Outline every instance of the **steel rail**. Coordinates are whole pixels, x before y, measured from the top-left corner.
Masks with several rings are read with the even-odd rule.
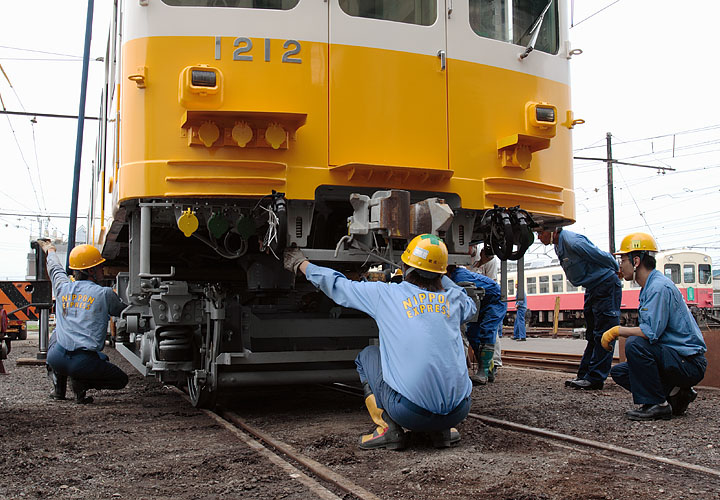
[[[288,473],[290,477],[299,481],[321,500],[342,500],[342,498],[336,495],[315,479],[296,467],[283,457],[264,446],[261,441],[305,467],[317,477],[362,500],[380,500],[380,498],[319,463],[299,453],[287,444],[273,438],[246,422],[233,412],[226,410],[215,412],[205,409],[200,410],[233,434],[259,454]],[[173,387],[171,388],[190,404],[189,396],[179,388]]]
[[[503,428],[556,440],[563,441],[594,448],[644,459],[684,469],[711,475],[720,478],[720,470],[715,469],[668,458],[601,442],[577,437],[513,422],[507,421],[473,413],[469,413],[469,417],[479,420],[489,425]]]
[[[223,410],[218,413],[221,417],[226,419],[261,441],[305,467],[318,477],[334,485],[343,491],[352,495],[362,500],[380,500],[379,497],[325,466],[314,460],[300,453],[286,443],[273,438],[266,433],[251,425],[246,422],[234,412]]]

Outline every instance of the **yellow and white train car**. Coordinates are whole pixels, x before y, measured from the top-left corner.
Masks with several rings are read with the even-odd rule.
[[[554,227],[571,223],[575,218],[570,133],[576,123],[570,105],[567,1],[549,0],[118,0],[110,36],[96,184],[92,197],[90,236],[120,273],[120,288],[130,304],[120,326],[120,349],[141,371],[169,381],[188,381],[194,404],[210,404],[219,390],[245,384],[354,378],[353,356],[378,335],[372,321],[352,311],[341,311],[284,271],[276,257],[287,245],[302,247],[309,258],[348,272],[362,272],[368,264],[392,265],[411,236],[428,231],[445,239],[454,262],[466,261],[470,240],[482,240],[505,258],[518,259],[532,241],[532,224]]]

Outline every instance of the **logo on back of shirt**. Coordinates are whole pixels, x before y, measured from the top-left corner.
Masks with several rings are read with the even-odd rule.
[[[429,292],[423,292],[412,296],[401,302],[409,319],[423,314],[432,313],[442,314],[449,317],[448,307],[445,303],[445,296],[441,294]]]
[[[69,294],[61,296],[63,315],[66,316],[69,309],[91,310],[89,309],[94,302],[95,298],[86,294]]]

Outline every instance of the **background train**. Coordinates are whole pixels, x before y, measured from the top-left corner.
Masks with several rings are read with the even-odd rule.
[[[375,322],[357,312],[338,307],[307,283],[285,271],[279,259],[286,246],[299,246],[310,259],[356,277],[375,264],[393,271],[406,244],[415,234],[432,233],[445,239],[453,263],[467,263],[470,241],[482,241],[505,259],[520,259],[533,240],[531,229],[540,223],[549,229],[573,223],[575,212],[572,171],[571,129],[578,123],[570,106],[569,61],[574,53],[568,40],[568,4],[556,1],[334,0],[116,0],[106,57],[106,76],[89,217],[89,241],[99,247],[123,297],[129,305],[116,326],[117,348],[140,372],[170,383],[187,384],[193,405],[212,405],[219,393],[250,384],[296,383],[356,379],[353,360],[359,350],[377,341]]]
[[[525,278],[528,310],[526,316],[526,324],[534,326],[553,326],[556,300],[559,298],[558,324],[566,327],[584,327],[583,306],[584,289],[572,285],[566,278],[561,265],[525,268]],[[657,265],[656,269],[672,280],[681,292],[694,316],[700,325],[706,324],[717,311],[714,305],[713,294],[712,262],[709,255],[684,249],[677,249],[658,252],[656,256]],[[636,325],[638,301],[641,288],[637,283],[623,280],[623,290],[621,306],[621,325]],[[515,296],[517,288],[517,272],[513,270],[508,272],[507,284],[509,297],[507,323],[514,324]]]

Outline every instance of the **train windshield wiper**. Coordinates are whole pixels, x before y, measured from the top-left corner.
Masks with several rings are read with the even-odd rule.
[[[553,0],[549,0],[547,4],[531,26],[530,27],[523,36],[523,37],[528,34],[532,34],[530,41],[527,46],[524,52],[519,56],[520,60],[525,58],[533,51],[545,16],[548,10],[551,5]]]

